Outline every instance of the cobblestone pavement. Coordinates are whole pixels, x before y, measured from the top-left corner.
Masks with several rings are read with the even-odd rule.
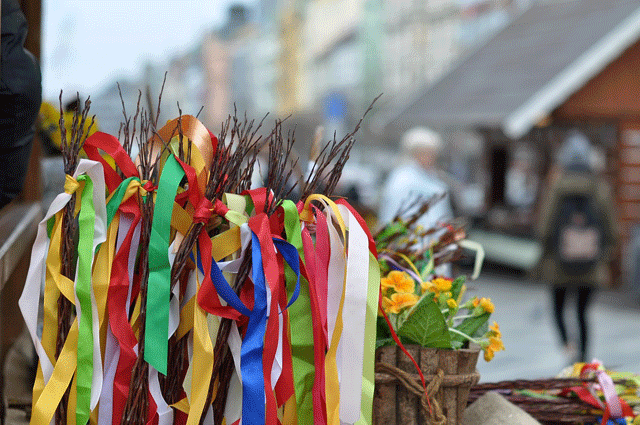
[[[550,378],[572,362],[563,352],[554,323],[549,290],[547,285],[527,280],[515,274],[499,274],[489,272],[483,274],[475,281],[469,282],[470,294],[491,298],[497,308],[492,316],[500,325],[506,350],[497,354],[489,364],[481,358],[478,363],[478,370],[481,375],[481,382],[494,382],[504,380]],[[608,369],[640,373],[640,300],[636,294],[621,291],[601,291],[597,293],[588,313],[591,341],[588,356],[600,360]],[[575,307],[568,296],[565,318],[570,337],[577,338],[577,321]]]

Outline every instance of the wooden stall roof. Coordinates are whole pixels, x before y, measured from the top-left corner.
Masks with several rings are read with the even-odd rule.
[[[640,38],[640,6],[636,0],[584,0],[580,1],[546,1],[536,2],[491,39],[464,58],[439,80],[415,96],[404,105],[388,112],[382,119],[388,132],[390,128],[406,128],[411,125],[424,124],[438,128],[455,127],[498,127],[510,138],[519,138],[587,83]]]

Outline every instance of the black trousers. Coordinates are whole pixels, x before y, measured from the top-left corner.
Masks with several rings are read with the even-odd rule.
[[[564,309],[567,293],[578,297],[576,306],[579,329],[579,360],[583,362],[587,362],[587,351],[589,339],[589,329],[587,321],[587,311],[593,297],[594,288],[589,286],[581,286],[573,288],[554,286],[552,290],[555,322],[560,335],[561,341],[565,346],[568,342],[568,337],[564,317]]]

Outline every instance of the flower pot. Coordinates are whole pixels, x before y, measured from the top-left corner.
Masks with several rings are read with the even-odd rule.
[[[428,398],[424,393],[420,378],[412,361],[396,346],[382,347],[376,351],[376,369],[373,424],[383,425],[442,424],[452,425],[459,424],[468,399],[470,387],[479,381],[479,376],[476,366],[480,349],[447,350],[421,347],[416,345],[407,345],[407,350],[419,365],[426,381]]]

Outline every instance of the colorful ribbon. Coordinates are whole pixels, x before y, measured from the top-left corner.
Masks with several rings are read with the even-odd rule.
[[[40,359],[33,396],[32,424],[49,423],[69,387],[67,424],[121,424],[127,399],[137,388],[131,381],[131,372],[139,354],[140,334],[144,331],[144,359],[149,365],[145,424],[212,424],[214,411],[205,403],[220,390],[220,381],[211,385],[214,349],[220,318],[233,321],[227,343],[234,363],[224,415],[227,424],[263,425],[324,424],[371,424],[374,377],[375,326],[379,300],[379,274],[375,244],[362,218],[343,200],[335,201],[316,193],[298,205],[285,199],[267,216],[264,205],[274,202],[273,194],[262,188],[209,200],[204,195],[218,141],[192,116],[168,122],[149,142],[156,153],[168,143],[157,167],[157,186],[142,180],[137,167],[114,136],[95,132],[83,145],[89,159],[80,161],[74,176],[66,176],[64,192],[58,196],[40,224],[20,305]],[[60,248],[66,229],[62,229],[63,208],[74,195],[78,230],[76,274],[72,280],[61,274]],[[67,298],[75,308],[76,318],[56,360],[57,303],[60,296]],[[171,270],[176,252],[196,223],[199,230],[183,275],[171,287]],[[140,253],[147,248],[149,272],[144,327],[142,317]],[[230,283],[249,254],[251,258],[249,276],[237,293]],[[140,246],[143,218],[152,220],[148,246]],[[154,206],[152,217],[145,217],[140,207],[151,195]],[[42,334],[38,333],[38,304],[43,300]],[[179,380],[177,394],[168,393],[169,378]],[[176,355],[169,360],[170,344]],[[221,182],[229,176],[213,176]]]

